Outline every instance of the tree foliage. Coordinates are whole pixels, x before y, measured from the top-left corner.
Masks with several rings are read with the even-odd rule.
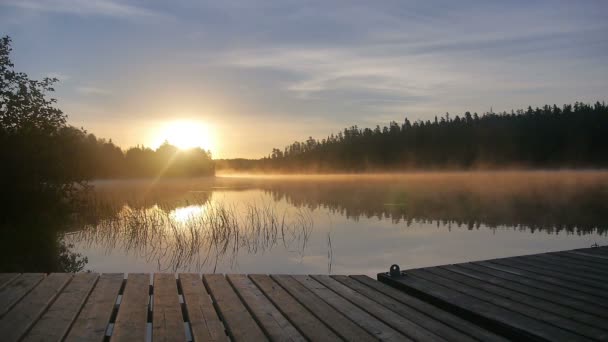
[[[459,169],[519,167],[539,168],[590,167],[608,167],[608,142],[605,138],[608,134],[608,106],[604,103],[588,104],[577,102],[560,107],[548,105],[539,108],[499,113],[486,113],[480,116],[476,113],[465,112],[462,116],[446,114],[433,120],[411,122],[406,118],[402,123],[392,122],[386,127],[362,128],[353,126],[319,141],[311,137],[304,141],[291,143],[282,150],[275,148],[270,155],[259,162],[257,166],[268,169],[291,171],[387,171],[412,168],[423,169],[455,168]]]

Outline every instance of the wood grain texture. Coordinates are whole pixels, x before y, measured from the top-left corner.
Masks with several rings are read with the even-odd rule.
[[[232,275],[227,275],[227,278],[245,304],[253,314],[258,322],[271,340],[286,341],[305,341],[305,339],[279,311],[264,295],[246,275]]]
[[[12,281],[16,279],[16,278],[20,276],[20,273],[0,273],[0,290],[3,288]]]
[[[179,274],[179,278],[193,337],[195,341],[229,341],[227,336],[223,325],[217,314],[210,297],[205,288],[200,275],[199,274]]]
[[[379,339],[389,341],[409,341],[411,339],[400,333],[383,322],[377,319],[331,290],[309,276],[303,275],[296,275],[292,277],[305,287],[352,321],[364,329],[373,336]]]
[[[484,341],[499,341],[504,342],[506,339],[460,317],[414,297],[404,292],[382,283],[364,275],[354,275],[350,276],[335,276],[336,279],[341,280],[345,278],[351,279],[388,297],[395,303],[391,305],[387,303],[388,308],[395,306],[400,307],[406,306],[411,307],[431,318],[431,320],[438,320],[452,328],[462,332],[469,336],[475,337]],[[432,330],[449,339],[458,339],[459,334],[453,334],[450,330],[446,331],[442,328],[437,328]],[[395,312],[400,312],[397,308]],[[373,298],[381,298],[377,296]]]
[[[0,291],[0,317],[2,317],[22,298],[45,278],[45,274],[39,273],[27,273],[20,276],[4,286]]]
[[[152,316],[152,337],[153,341],[170,342],[183,342],[186,338],[185,334],[184,321],[183,317],[177,289],[177,283],[174,274],[166,273],[154,273],[153,292],[154,304]]]
[[[52,273],[46,277],[30,292],[20,301],[15,305],[13,309],[0,319],[0,335],[3,341],[9,342],[20,340],[30,328],[38,319],[66,285],[72,279],[72,274],[60,273]]]
[[[103,342],[111,316],[115,306],[116,300],[123,282],[124,274],[117,273],[111,274],[102,274],[96,284],[75,321],[66,338],[67,342],[87,341],[88,342]]]
[[[285,316],[307,339],[314,341],[341,341],[342,339],[333,331],[328,326],[333,322],[323,322],[291,295],[286,290],[267,275],[250,275],[249,277]],[[369,336],[364,330],[362,337]]]
[[[116,320],[111,338],[111,341],[145,341],[146,337],[146,328],[148,312],[150,274],[129,274],[127,279],[124,293],[118,310],[118,314]]]
[[[216,308],[219,312],[225,323],[230,336],[236,341],[265,341],[267,338],[262,330],[258,325],[238,296],[223,275],[217,274],[203,275],[203,280],[216,305]]]
[[[48,309],[36,323],[28,333],[24,340],[28,342],[43,341],[62,341],[76,318],[86,300],[98,277],[97,273],[80,273],[75,275],[71,281],[62,291],[57,298]]]

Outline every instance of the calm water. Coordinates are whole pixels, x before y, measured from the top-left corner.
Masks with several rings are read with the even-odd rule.
[[[383,176],[279,177],[220,177],[209,179],[158,181],[95,181],[95,196],[98,200],[96,212],[64,237],[72,252],[88,257],[85,269],[100,272],[132,272],[175,271],[241,273],[339,273],[375,275],[397,262],[402,268],[410,268],[585,247],[608,244],[608,174],[600,172],[534,172],[502,173],[438,173]]]

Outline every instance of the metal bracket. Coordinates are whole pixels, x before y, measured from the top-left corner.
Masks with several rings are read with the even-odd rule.
[[[400,277],[401,275],[400,267],[396,264],[393,264],[390,268],[389,273],[391,277]]]

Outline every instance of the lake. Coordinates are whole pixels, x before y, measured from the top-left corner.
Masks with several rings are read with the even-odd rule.
[[[180,180],[122,180],[93,182],[95,204],[85,218],[63,235],[63,243],[74,253],[88,259],[83,269],[99,272],[173,272],[366,274],[372,276],[396,263],[403,269],[577,248],[608,244],[608,172],[592,171],[529,171],[525,172],[442,172],[377,175],[288,176],[233,176]]]

